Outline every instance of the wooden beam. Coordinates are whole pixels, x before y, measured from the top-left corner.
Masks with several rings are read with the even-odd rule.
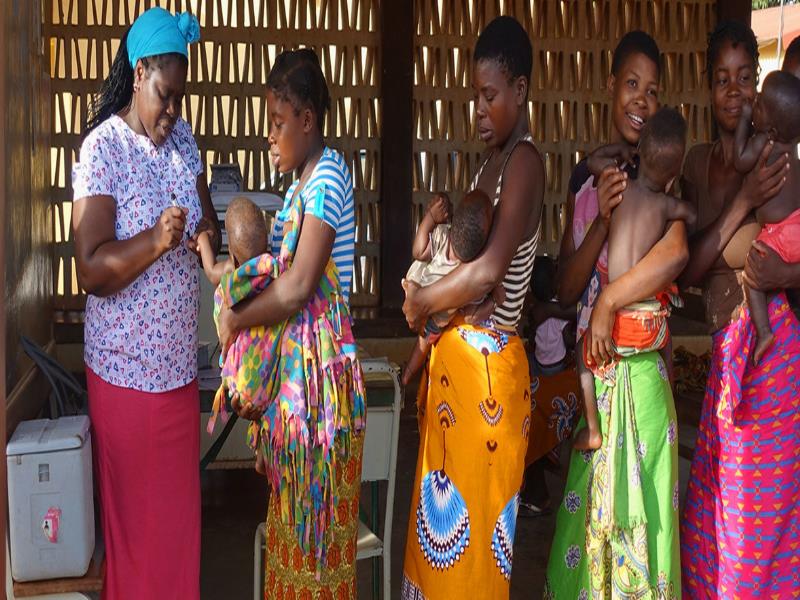
[[[717,0],[717,14],[718,22],[725,20],[734,20],[743,22],[750,27],[751,21],[752,5],[750,0]]]
[[[3,1],[0,5],[0,40],[4,40],[0,45],[0,289],[5,290],[5,272],[6,218],[5,214],[6,202],[6,123],[7,113],[6,106],[7,46],[9,38],[7,27],[7,14],[12,8],[12,3]],[[6,565],[7,509],[6,444],[3,436],[0,453],[0,599],[6,600]],[[6,406],[6,313],[4,305],[0,311],[0,431],[5,432]]]
[[[413,77],[413,2],[386,1],[381,3],[380,34],[381,70],[381,143],[380,216],[380,301],[382,307],[395,308],[402,306],[404,295],[401,285],[401,280],[410,263],[413,232],[412,215],[412,145],[413,125],[412,121]]]

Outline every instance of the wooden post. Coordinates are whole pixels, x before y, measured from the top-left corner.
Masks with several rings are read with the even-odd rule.
[[[381,81],[381,129],[380,228],[381,235],[380,264],[380,303],[383,308],[398,308],[402,306],[404,295],[401,285],[401,280],[410,262],[413,232],[412,219],[412,153],[413,43],[413,2],[386,1],[381,3],[380,33]]]
[[[0,40],[4,40],[0,45],[0,289],[5,290],[5,270],[6,220],[5,216],[6,200],[6,114],[6,59],[8,33],[6,29],[7,12],[12,10],[12,2],[3,2],[0,6]],[[6,440],[3,434],[0,453],[0,599],[6,600],[6,556],[7,498],[6,455]],[[0,312],[0,432],[6,432],[6,316],[5,305]]]
[[[750,27],[751,21],[752,5],[750,0],[717,0],[717,14],[718,22],[725,20],[734,20],[743,22]]]

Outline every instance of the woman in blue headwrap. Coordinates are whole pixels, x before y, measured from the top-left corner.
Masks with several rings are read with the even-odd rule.
[[[199,279],[195,251],[198,232],[208,230],[218,245],[219,231],[197,147],[188,124],[180,116],[188,69],[188,43],[199,40],[198,19],[187,13],[173,15],[159,7],[143,12],[124,36],[111,70],[92,106],[78,162],[73,169],[73,226],[79,283],[87,293],[85,328],[85,357],[95,464],[107,558],[104,599],[199,599],[200,525],[198,398],[196,364]]]

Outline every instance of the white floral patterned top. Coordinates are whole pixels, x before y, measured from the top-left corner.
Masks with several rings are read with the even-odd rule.
[[[108,297],[89,296],[86,305],[85,330],[85,361],[88,367],[104,380],[117,386],[150,392],[162,392],[182,387],[197,377],[196,365],[199,286],[197,257],[183,243],[160,257],[126,288]],[[198,148],[187,122],[179,118],[169,138],[157,148],[148,137],[135,133],[119,116],[112,116],[90,133],[81,145],[80,162],[73,166],[72,180],[74,200],[100,195],[111,195],[116,201],[116,237],[123,241],[153,226],[174,195],[178,205],[188,208],[187,237],[198,225],[202,212],[196,188],[196,179],[203,169]]]

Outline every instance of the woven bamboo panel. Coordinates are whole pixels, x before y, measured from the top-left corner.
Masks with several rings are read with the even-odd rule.
[[[419,222],[431,193],[438,190],[455,191],[458,197],[468,186],[480,160],[483,144],[477,139],[471,78],[471,56],[479,33],[491,19],[503,13],[516,17],[530,35],[533,47],[533,71],[529,97],[530,127],[545,162],[547,176],[540,253],[556,254],[563,227],[563,204],[566,198],[571,171],[584,154],[607,141],[609,126],[609,97],[606,87],[613,47],[626,31],[643,29],[655,38],[663,55],[660,103],[679,107],[689,124],[689,144],[710,139],[711,118],[704,76],[706,37],[715,22],[715,0],[415,0],[414,177],[414,221]]]
[[[122,35],[138,15],[152,6],[161,6],[172,12],[188,10],[200,18],[201,42],[190,47],[189,74],[183,115],[191,125],[206,165],[218,162],[239,162],[247,190],[270,189],[282,194],[289,180],[277,176],[267,154],[268,117],[264,98],[266,79],[276,55],[285,49],[313,47],[319,55],[332,97],[332,106],[326,120],[327,143],[343,153],[351,169],[356,190],[356,261],[351,299],[354,305],[377,305],[379,285],[379,128],[380,118],[378,44],[379,0],[46,0],[46,35],[49,40],[53,113],[52,172],[51,177],[56,246],[54,271],[57,308],[80,311],[86,298],[77,283],[70,232],[71,196],[70,174],[80,143],[80,137],[90,95],[98,90],[109,69]]]

